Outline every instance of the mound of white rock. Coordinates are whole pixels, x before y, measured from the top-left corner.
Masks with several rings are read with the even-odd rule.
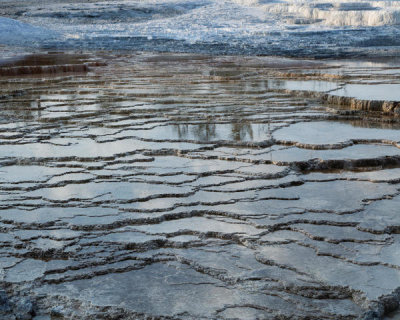
[[[0,17],[0,44],[11,45],[34,45],[46,40],[50,40],[56,38],[58,35],[58,33],[52,30],[41,27],[34,26],[20,21],[3,17]]]

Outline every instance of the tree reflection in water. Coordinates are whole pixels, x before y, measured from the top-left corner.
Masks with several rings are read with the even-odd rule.
[[[232,139],[236,141],[240,141],[245,140],[246,136],[248,136],[252,141],[253,139],[253,131],[252,126],[250,123],[242,122],[231,123],[232,128],[232,132],[231,135]]]
[[[188,138],[188,127],[190,127],[186,124],[175,124],[177,125],[173,125],[173,129],[177,134],[177,136],[181,139]]]
[[[178,124],[173,126],[173,129],[179,139],[193,139],[201,141],[222,140],[227,140],[227,139],[236,141],[253,140],[253,128],[251,123],[247,122],[233,122],[235,123],[227,124],[205,123],[192,125],[188,124]],[[227,128],[230,131],[226,132]]]
[[[194,125],[184,124],[178,124],[173,126],[175,132],[180,139],[189,139],[193,138],[197,140],[204,141],[209,141],[217,138],[218,136],[216,130],[216,123],[202,123]]]
[[[214,139],[218,137],[218,136],[215,123],[201,123],[203,124],[194,125],[192,126],[192,130],[191,130],[194,137],[195,137],[201,141],[209,141]]]

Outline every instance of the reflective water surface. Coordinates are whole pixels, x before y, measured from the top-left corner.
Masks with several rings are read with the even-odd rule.
[[[0,315],[24,314],[27,318],[48,319],[52,316],[68,319],[103,319],[105,314],[110,318],[141,319],[147,317],[181,319],[356,319],[391,311],[388,296],[400,287],[399,232],[400,133],[399,118],[393,115],[346,109],[291,92],[300,84],[307,82],[300,90],[327,92],[338,86],[349,86],[356,80],[373,89],[377,81],[398,85],[400,77],[389,65],[357,65],[342,67],[339,62],[316,66],[314,62],[247,58],[141,54],[109,56],[99,53],[95,58],[108,64],[91,68],[87,73],[0,77],[0,275],[2,299],[7,302]],[[340,77],[329,78],[335,69]]]

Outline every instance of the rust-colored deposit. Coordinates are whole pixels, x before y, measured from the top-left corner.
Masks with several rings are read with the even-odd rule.
[[[48,53],[46,54],[34,54],[16,57],[4,60],[0,60],[0,76],[13,76],[28,75],[49,74],[72,73],[82,73],[90,71],[90,67],[104,65],[102,62],[91,60],[88,55],[83,55],[59,53]]]

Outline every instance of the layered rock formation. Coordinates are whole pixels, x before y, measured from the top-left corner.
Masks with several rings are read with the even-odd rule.
[[[3,319],[342,319],[380,319],[398,307],[400,282],[399,237],[400,125],[397,118],[356,110],[349,111],[334,105],[327,106],[317,99],[277,90],[288,90],[287,80],[270,77],[286,67],[289,74],[326,73],[341,69],[298,61],[273,62],[268,59],[137,54],[119,56],[107,61],[107,65],[86,74],[18,78],[0,77],[0,284],[0,314]],[[400,74],[395,68],[347,67],[342,79],[372,79],[397,83]]]
[[[95,67],[105,64],[98,61],[91,61],[90,56],[86,55],[66,54],[54,52],[55,53],[25,55],[15,58],[11,58],[0,60],[0,76],[20,76],[33,75],[48,74],[71,73],[81,73],[88,72],[90,67]]]

